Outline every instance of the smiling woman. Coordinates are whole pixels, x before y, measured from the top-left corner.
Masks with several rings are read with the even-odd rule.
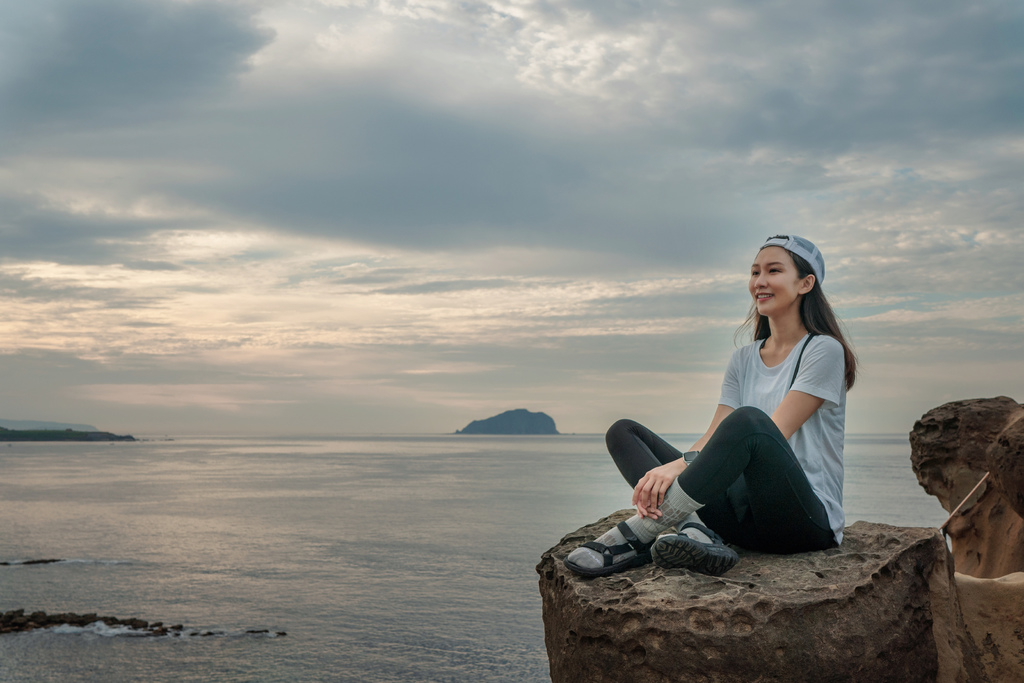
[[[798,307],[800,320],[808,332],[817,335],[827,335],[839,341],[844,350],[845,380],[848,390],[855,383],[857,360],[820,284],[824,281],[825,266],[821,252],[811,243],[801,237],[780,235],[770,238],[759,252],[752,267],[748,288],[754,301],[743,327],[752,327],[754,340],[767,340],[772,334],[770,311],[775,310],[777,315],[788,307]],[[761,352],[767,364],[775,365],[785,359],[778,352],[766,349],[764,344]]]
[[[740,559],[727,543],[762,552],[791,553],[825,549],[840,544],[843,537],[843,450],[847,392],[856,377],[856,362],[820,289],[825,275],[824,258],[810,240],[782,234],[766,240],[755,257],[748,286],[753,302],[754,341],[734,353],[727,368],[717,411],[707,432],[684,454],[632,419],[617,421],[606,436],[609,452],[632,489],[637,514],[569,554],[564,561],[567,568],[586,576],[602,576],[653,562],[668,569],[684,568],[712,575],[724,574]],[[821,319],[834,324],[820,329]]]

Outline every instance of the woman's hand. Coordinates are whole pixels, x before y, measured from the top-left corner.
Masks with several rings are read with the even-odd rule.
[[[685,461],[681,458],[670,463],[656,467],[648,471],[640,480],[634,489],[632,504],[636,506],[641,517],[649,517],[656,520],[663,515],[660,509],[665,493],[675,480],[686,467]]]

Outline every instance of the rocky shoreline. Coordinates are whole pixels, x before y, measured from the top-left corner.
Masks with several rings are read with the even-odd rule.
[[[145,620],[134,618],[123,619],[110,616],[100,616],[95,613],[80,614],[74,613],[64,613],[48,614],[42,611],[25,614],[25,609],[17,609],[0,614],[0,634],[16,633],[65,626],[85,628],[100,623],[109,628],[119,628],[131,630],[131,635],[156,637],[163,636],[188,636],[207,637],[229,634],[222,631],[216,631],[188,629],[181,624],[167,626],[162,622],[149,622]],[[267,629],[250,629],[241,633],[249,635],[262,635],[285,636],[286,632],[280,631],[272,632]]]

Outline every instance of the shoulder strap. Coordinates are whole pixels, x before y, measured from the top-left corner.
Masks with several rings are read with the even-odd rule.
[[[798,373],[803,354],[807,346],[816,333],[812,332],[808,334],[808,336],[801,348],[797,358],[792,377],[788,388],[792,388]]]

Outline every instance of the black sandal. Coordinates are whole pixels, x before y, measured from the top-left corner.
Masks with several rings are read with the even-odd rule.
[[[668,569],[687,569],[711,576],[721,575],[733,567],[739,560],[738,554],[726,544],[720,535],[700,523],[691,522],[680,526],[677,534],[665,534],[656,539],[653,548],[653,561],[657,566]],[[692,527],[712,539],[710,543],[699,542],[682,533],[684,529]]]
[[[570,562],[567,556],[562,563],[573,572],[586,576],[604,576],[647,564],[652,561],[650,549],[652,542],[644,543],[639,540],[628,525],[623,521],[616,526],[626,539],[626,543],[610,546],[594,541],[584,543],[580,547],[591,549],[602,555],[604,560],[604,566],[599,568],[589,568]],[[636,551],[636,555],[632,558],[616,563],[613,558],[631,550]]]

